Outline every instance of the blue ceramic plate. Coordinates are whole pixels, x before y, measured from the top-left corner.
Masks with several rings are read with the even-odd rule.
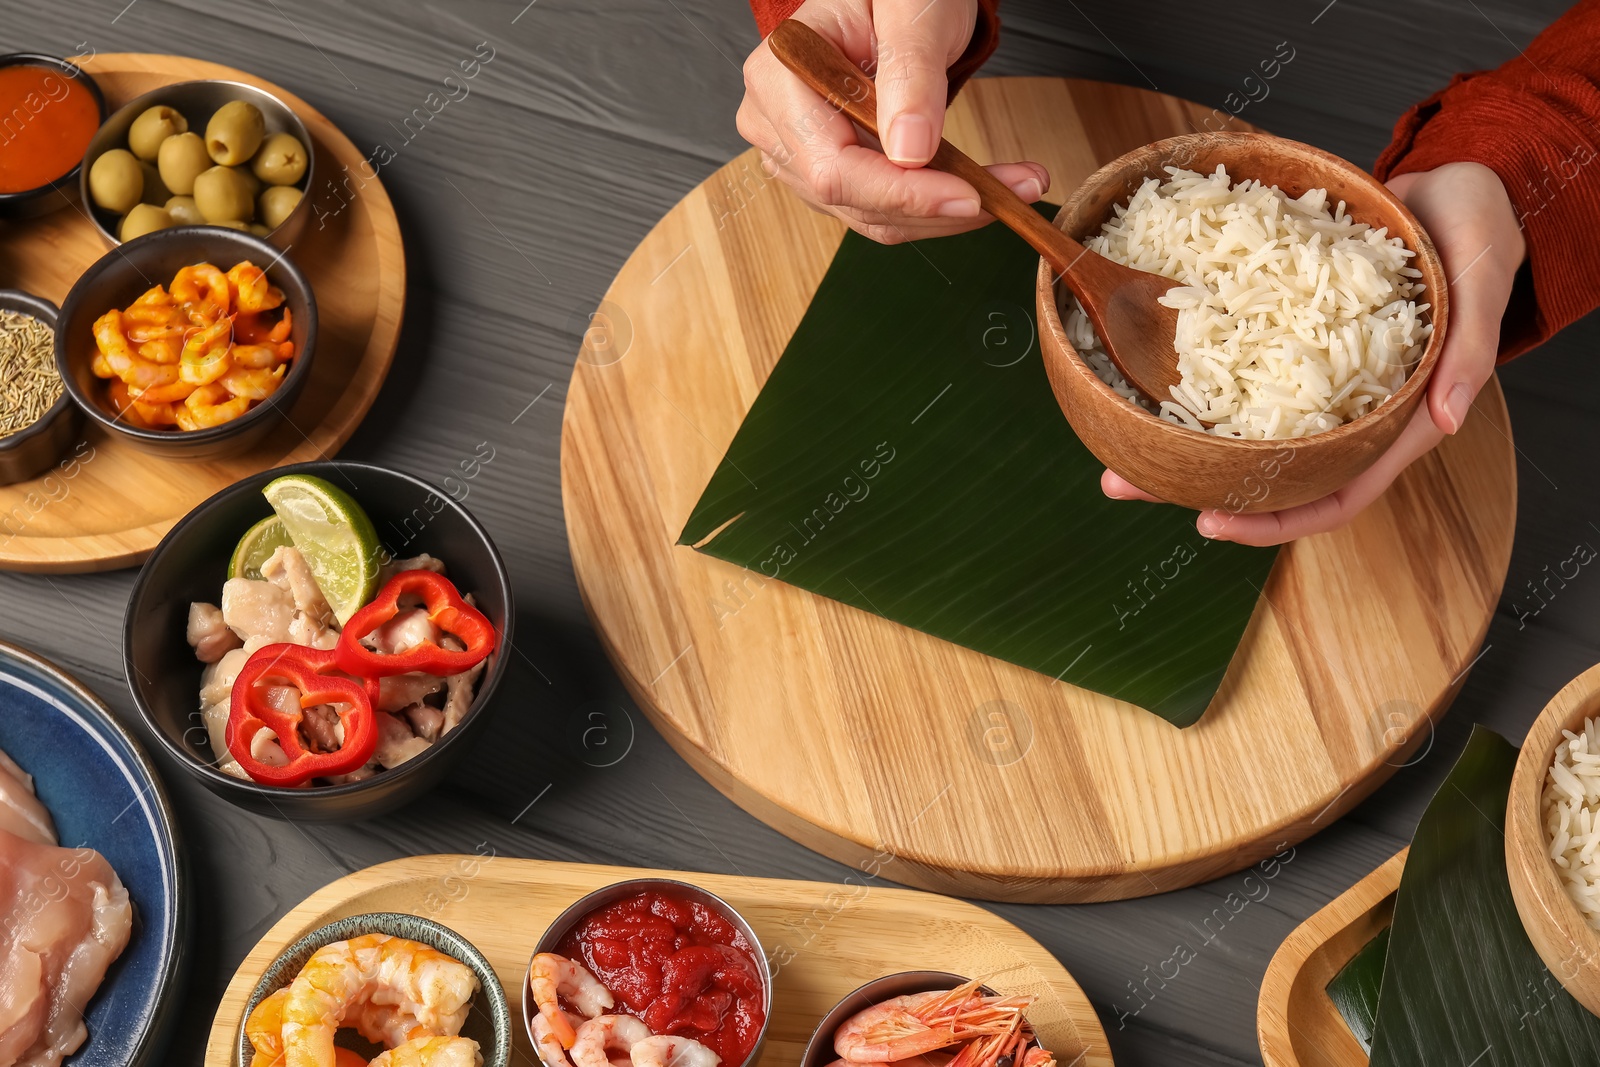
[[[181,1001],[187,961],[187,897],[174,817],[161,782],[139,746],[93,693],[48,661],[20,648],[0,641],[0,745],[35,781],[36,792],[50,811],[63,847],[87,846],[102,853],[129,891],[136,912],[129,944],[110,970],[87,1012],[88,1040],[66,1063],[75,1067],[129,1067],[160,1062]]]

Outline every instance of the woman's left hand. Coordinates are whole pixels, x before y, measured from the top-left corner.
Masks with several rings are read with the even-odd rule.
[[[1387,183],[1419,219],[1439,251],[1450,288],[1451,318],[1448,335],[1429,386],[1427,400],[1388,452],[1348,485],[1324,498],[1282,511],[1238,514],[1220,510],[1202,512],[1197,519],[1198,532],[1209,538],[1261,546],[1277,544],[1344,526],[1381,495],[1405,468],[1463,426],[1476,396],[1494,371],[1501,323],[1515,277],[1526,253],[1518,218],[1497,174],[1478,163],[1451,163],[1426,172],[1401,175]],[[1109,470],[1102,476],[1102,490],[1113,499],[1157,500]]]

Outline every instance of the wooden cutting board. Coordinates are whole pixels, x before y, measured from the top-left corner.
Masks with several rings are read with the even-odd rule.
[[[1105,900],[1165,891],[1238,870],[1327,825],[1390,775],[1428,735],[1472,664],[1497,602],[1511,551],[1516,499],[1515,460],[1502,392],[1491,382],[1460,433],[1405,473],[1390,492],[1349,527],[1284,548],[1219,694],[1200,724],[1180,731],[1148,712],[996,660],[674,545],[678,533],[802,315],[844,232],[840,223],[811,211],[763,172],[753,151],[726,165],[669,212],[628,259],[594,316],[572,378],[563,430],[563,497],[576,576],[598,631],[628,689],[668,740],[706,778],[752,814],[813,849],[915,886],[986,898],[1031,902]],[[1151,92],[1082,81],[1035,78],[976,80],[950,113],[950,139],[981,161],[1034,157],[1050,167],[1057,201],[1102,163],[1147,142],[1204,124],[1208,110]]]
[[[1111,1067],[1111,1056],[1096,1013],[1071,975],[1042,947],[1015,926],[969,903],[919,892],[865,885],[858,879],[844,885],[504,858],[491,855],[411,857],[371,867],[330,883],[290,911],[252,949],[228,985],[213,1021],[205,1060],[207,1067],[235,1067],[244,1005],[263,971],[284,948],[315,928],[345,916],[382,910],[424,915],[460,933],[488,957],[506,991],[514,1026],[515,1065],[539,1065],[521,1022],[521,990],[536,942],[562,910],[590,891],[633,877],[668,877],[690,882],[721,896],[753,926],[775,970],[770,1029],[757,1067],[794,1067],[821,1018],[848,993],[871,979],[906,970],[931,969],[984,977],[997,991],[1033,995],[1028,1017],[1060,1067]]]
[[[284,423],[242,455],[222,460],[172,459],[143,452],[86,424],[87,446],[70,478],[54,469],[31,481],[0,487],[0,569],[62,573],[105,570],[141,563],[171,526],[211,494],[254,472],[290,463],[329,458],[346,442],[375,400],[390,367],[398,340],[405,293],[405,263],[397,217],[380,181],[349,177],[368,173],[363,154],[331,122],[297,96],[244,71],[197,59],[153,54],[102,54],[81,62],[103,91],[111,111],[161,85],[196,79],[225,79],[254,85],[279,97],[301,118],[315,143],[314,214],[288,254],[312,284],[318,304],[319,336],[310,378]],[[80,274],[108,251],[87,215],[76,204],[38,219],[6,224],[0,232],[0,288],[20,288],[60,304]]]
[[[1258,1006],[1258,1038],[1265,1067],[1367,1067],[1369,1059],[1326,993],[1327,985],[1348,962],[1390,923],[1408,849],[1400,852],[1293,930],[1275,954],[1262,981]]]

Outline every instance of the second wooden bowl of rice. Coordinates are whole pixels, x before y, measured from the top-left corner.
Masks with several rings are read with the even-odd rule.
[[[1168,299],[1181,309],[1175,351],[1184,391],[1154,409],[1138,402],[1110,365],[1076,302],[1041,259],[1037,282],[1039,332],[1044,363],[1057,400],[1079,438],[1108,468],[1153,495],[1186,507],[1237,514],[1285,509],[1327,496],[1363,472],[1394,443],[1422,402],[1449,320],[1447,284],[1440,257],[1420,224],[1395,195],[1362,169],[1318,148],[1259,133],[1198,133],[1158,141],[1119,158],[1093,174],[1062,206],[1055,223],[1097,253],[1175,278]]]

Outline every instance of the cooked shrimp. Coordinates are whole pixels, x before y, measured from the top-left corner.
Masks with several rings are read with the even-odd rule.
[[[232,339],[232,319],[223,318],[210,325],[195,331],[186,339],[181,350],[179,372],[182,380],[195,385],[205,385],[215,381],[231,368],[228,357]],[[114,357],[108,352],[108,359],[116,366]]]
[[[142,341],[137,348],[138,355],[154,363],[165,364],[177,363],[180,358],[184,331],[179,331],[176,336],[155,338]],[[130,330],[129,336],[131,341],[134,335]]]
[[[285,367],[281,365],[272,370],[236,367],[219,377],[218,382],[235,396],[258,400],[265,399],[275,392],[283,380]]]
[[[715,1067],[720,1061],[718,1054],[706,1046],[690,1038],[678,1035],[660,1035],[648,1037],[635,1043],[631,1051],[631,1062],[634,1067]]]
[[[175,368],[146,359],[135,351],[125,335],[121,312],[114,309],[97,318],[92,328],[100,358],[93,364],[97,374],[103,368],[135,390],[141,390],[169,383],[177,379]]]
[[[642,1021],[631,1016],[606,1014],[585,1021],[576,1029],[576,1038],[571,1048],[571,1060],[575,1067],[612,1067],[611,1051],[623,1054],[623,1062],[627,1062],[627,1056],[637,1043],[652,1036],[651,1031]]]
[[[370,1061],[367,1067],[478,1067],[483,1062],[478,1043],[472,1039],[454,1036],[424,1037],[408,1041],[380,1054]]]
[[[548,1019],[541,1013],[536,1013],[531,1017],[530,1028],[540,1059],[546,1067],[574,1067]],[[567,1022],[570,1027],[573,1021],[568,1017]]]
[[[394,1042],[396,1038],[422,1036],[417,1032],[453,1036],[459,1032],[479,983],[468,966],[424,944],[382,934],[367,934],[325,946],[314,953],[291,984],[281,1013],[285,1067],[332,1067],[334,1056],[333,1036],[340,1025],[353,1024],[368,1040]],[[429,1060],[390,1060],[391,1065],[425,1063]],[[454,1061],[439,1059],[441,1065]]]
[[[174,277],[170,291],[172,298],[186,307],[190,318],[196,325],[204,325],[219,317],[228,315],[232,309],[232,299],[227,276],[209,262],[182,267]]]
[[[1030,1000],[1026,997],[985,996],[977,992],[980,983],[974,979],[953,990],[928,992],[896,997],[866,1009],[849,1018],[835,1033],[835,1050],[839,1056],[854,1063],[893,1062],[937,1050],[962,1041],[1011,1031]]]
[[[541,1013],[547,1020],[563,1048],[571,1049],[576,1039],[576,1033],[569,1019],[560,1008],[560,998],[565,997],[583,1018],[591,1019],[612,1008],[615,1002],[611,993],[582,964],[554,953],[541,953],[534,957],[529,976],[530,988]]]
[[[253,402],[247,397],[234,397],[218,382],[197,387],[180,405],[175,405],[175,417],[177,425],[184,430],[200,429],[225,423],[244,414]]]
[[[231,357],[237,366],[258,369],[269,369],[287,361],[293,354],[293,344],[270,344],[235,344],[231,351]]]
[[[264,998],[250,1014],[245,1021],[245,1034],[256,1052],[249,1067],[274,1067],[281,1062],[283,1054],[282,1033],[282,1008],[290,993],[287,986]]]
[[[232,283],[238,295],[237,304],[239,310],[249,312],[271,310],[281,305],[284,298],[282,292],[268,282],[265,271],[245,260],[237,264],[227,272],[227,280]]]

